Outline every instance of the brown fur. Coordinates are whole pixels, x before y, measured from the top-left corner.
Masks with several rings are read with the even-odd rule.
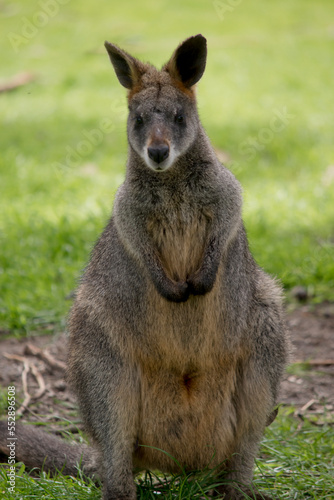
[[[195,208],[184,213],[167,214],[161,219],[152,217],[148,222],[147,226],[147,230],[152,239],[159,259],[167,275],[172,279],[176,281],[186,281],[187,277],[193,274],[199,269],[202,262],[209,230],[211,216],[201,213]]]
[[[96,446],[102,465],[100,471],[104,485],[103,500],[134,500],[136,495],[132,472],[138,469],[151,469],[169,472],[179,472],[173,457],[187,470],[218,466],[217,475],[227,473],[227,479],[250,485],[254,460],[266,424],[274,419],[279,383],[288,353],[288,340],[285,332],[280,287],[256,265],[249,251],[241,216],[241,188],[233,175],[219,163],[198,118],[194,96],[194,87],[204,72],[206,57],[206,41],[200,34],[182,43],[161,71],[141,63],[108,41],[106,47],[119,80],[129,91],[129,112],[128,125],[129,153],[126,180],[117,193],[112,217],[96,245],[78,290],[69,323],[69,377],[77,395],[86,428]],[[243,498],[231,485],[219,489],[220,494],[231,500]],[[256,493],[253,498],[265,498]]]

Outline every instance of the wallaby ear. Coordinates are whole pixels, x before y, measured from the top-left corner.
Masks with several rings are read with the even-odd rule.
[[[185,39],[184,43],[181,43],[172,56],[169,62],[165,65],[163,69],[169,72],[174,79],[181,81],[186,88],[189,88],[197,83],[203,75],[206,64],[207,52],[206,39],[201,34]]]
[[[115,45],[110,43],[111,42],[106,41],[104,45],[109,55],[112,64],[119,81],[124,87],[128,89],[132,89],[137,83],[142,73],[141,69],[142,63],[141,63],[121,49]]]

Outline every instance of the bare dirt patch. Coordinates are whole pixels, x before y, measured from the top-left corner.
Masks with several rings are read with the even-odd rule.
[[[65,372],[62,366],[53,366],[52,359],[66,363],[66,334],[55,336],[38,336],[21,339],[1,339],[0,331],[0,385],[5,391],[8,386],[15,386],[17,394],[17,409],[25,399],[22,373],[26,366],[26,391],[32,397],[23,413],[22,421],[46,423],[52,430],[67,429],[72,431],[81,426],[77,411],[76,401],[67,384]],[[293,349],[291,363],[297,363],[289,367],[282,385],[280,401],[283,405],[293,405],[302,418],[314,418],[318,423],[334,421],[334,304],[325,303],[317,306],[305,306],[297,309],[287,315],[288,327],[291,334]],[[31,353],[29,346],[36,347],[51,355],[51,361]]]
[[[304,306],[288,314],[287,318],[293,346],[291,363],[301,363],[290,366],[282,384],[280,401],[284,404],[295,406],[299,415],[304,413],[310,417],[322,414],[328,422],[334,422],[334,304],[325,303],[317,306]]]

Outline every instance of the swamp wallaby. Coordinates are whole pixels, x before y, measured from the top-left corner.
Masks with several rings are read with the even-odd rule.
[[[69,323],[68,375],[78,399],[83,420],[97,451],[103,485],[103,500],[132,500],[137,498],[133,471],[151,469],[174,473],[179,471],[173,457],[188,471],[211,467],[231,481],[230,486],[221,487],[218,493],[228,500],[245,497],[232,487],[233,481],[249,486],[256,453],[266,425],[274,418],[277,394],[288,351],[288,341],[284,326],[280,286],[256,265],[250,253],[241,216],[242,199],[240,185],[230,171],[220,164],[199,120],[196,106],[195,86],[202,76],[206,65],[206,39],[198,35],[184,40],[160,71],[148,64],[142,63],[111,43],[105,45],[119,81],[128,91],[128,137],[129,147],[126,177],[116,196],[112,217],[95,247],[77,292]],[[98,466],[86,464],[87,449],[78,451],[77,458],[83,452],[83,466],[92,471]],[[256,492],[252,498],[267,498]],[[67,461],[76,464],[70,455]]]

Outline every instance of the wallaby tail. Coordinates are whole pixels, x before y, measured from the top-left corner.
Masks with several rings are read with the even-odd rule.
[[[77,476],[79,466],[87,476],[97,478],[97,458],[94,450],[86,445],[69,444],[62,439],[44,432],[32,425],[25,425],[16,423],[15,432],[15,436],[9,436],[7,421],[0,421],[0,452],[10,457],[15,457],[16,462],[22,462],[29,468],[35,468],[52,473],[60,471],[65,475]]]

